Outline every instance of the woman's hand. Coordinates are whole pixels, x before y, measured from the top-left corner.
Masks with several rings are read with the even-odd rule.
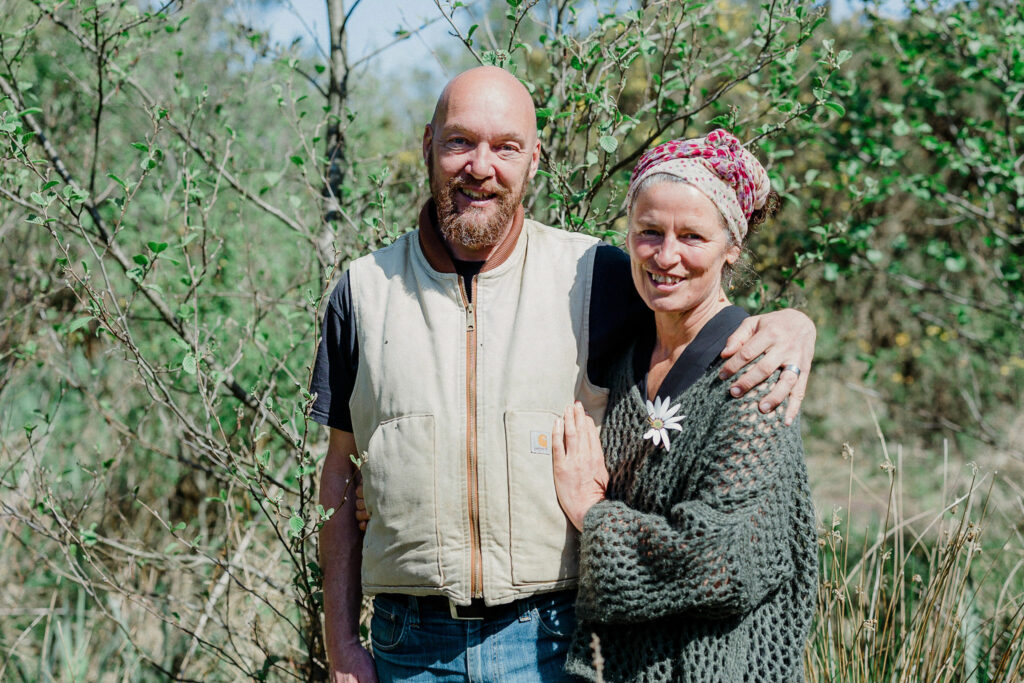
[[[565,410],[564,417],[556,420],[554,427],[552,452],[555,487],[560,505],[571,523],[581,532],[585,515],[594,504],[604,499],[609,477],[597,428],[592,418],[586,414],[581,403],[577,402]]]
[[[366,508],[362,484],[360,483],[355,490],[356,497],[355,506],[355,517],[361,531],[365,531],[367,523],[370,518],[369,512]]]

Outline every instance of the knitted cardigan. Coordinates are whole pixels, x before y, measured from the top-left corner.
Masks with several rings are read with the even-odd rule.
[[[593,680],[592,634],[599,636],[605,681],[777,682],[803,681],[803,651],[815,606],[817,577],[816,521],[807,481],[798,422],[786,427],[782,408],[764,416],[756,406],[778,379],[778,374],[738,400],[728,396],[729,382],[718,379],[719,359],[672,403],[681,403],[683,432],[671,431],[671,451],[642,438],[648,427],[645,399],[633,377],[632,351],[613,369],[611,394],[601,434],[610,478],[605,500],[591,507],[584,520],[577,605],[578,623],[566,669]]]

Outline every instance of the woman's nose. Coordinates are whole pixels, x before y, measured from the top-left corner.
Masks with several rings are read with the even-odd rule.
[[[678,244],[670,235],[662,240],[654,256],[655,264],[662,269],[667,269],[677,264],[679,260]]]

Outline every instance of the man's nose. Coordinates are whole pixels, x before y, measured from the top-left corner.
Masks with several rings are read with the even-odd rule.
[[[493,173],[494,168],[493,161],[493,152],[487,143],[480,143],[474,148],[467,161],[466,171],[475,178],[480,179],[484,179],[490,177]]]

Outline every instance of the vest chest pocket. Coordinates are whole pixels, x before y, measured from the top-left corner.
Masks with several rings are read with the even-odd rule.
[[[435,432],[434,415],[420,414],[394,418],[379,424],[368,441],[366,460],[362,467],[363,483],[366,505],[371,515],[363,542],[362,580],[365,589],[377,589],[414,586],[438,587],[442,584],[437,535]]]
[[[549,411],[510,410],[505,413],[505,425],[508,473],[511,564],[513,584],[524,585],[574,580],[578,575],[578,535],[559,506],[554,486],[551,455],[551,435],[557,413]]]

